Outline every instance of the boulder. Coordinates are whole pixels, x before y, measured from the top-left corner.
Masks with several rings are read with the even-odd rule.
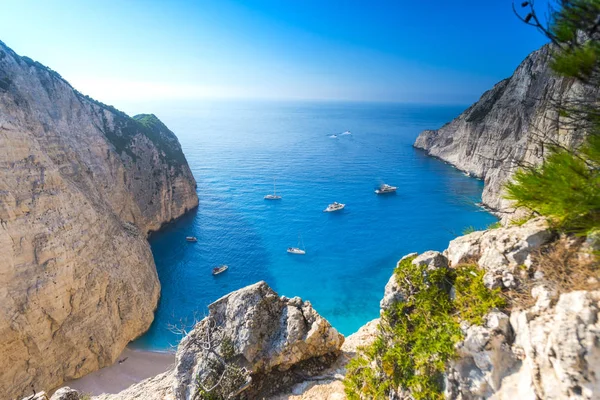
[[[215,381],[215,374],[233,381],[238,380],[231,388],[262,391],[261,382],[268,374],[274,376],[281,375],[292,384],[292,377],[281,373],[305,363],[306,369],[302,373],[309,374],[319,366],[307,362],[319,358],[315,364],[326,364],[329,355],[333,361],[340,351],[345,338],[312,308],[310,302],[280,297],[264,282],[260,282],[226,295],[209,306],[209,315],[204,319],[183,339],[178,348],[175,375],[174,390],[178,399],[190,399],[199,387],[209,388]],[[227,372],[222,372],[224,366],[227,371],[230,366],[237,369],[236,376],[229,377]],[[293,372],[299,374],[298,367]]]
[[[448,259],[441,253],[437,251],[426,251],[415,258],[412,262],[413,265],[427,265],[429,271],[430,270],[441,268],[448,268]]]
[[[501,379],[509,373],[518,361],[512,352],[510,346],[513,336],[509,321],[509,316],[502,312],[495,310],[487,314],[484,326],[471,325],[465,322],[460,325],[464,335],[464,340],[457,344],[457,351],[458,357],[450,362],[446,375],[446,397],[450,399],[460,399],[464,400],[486,398],[498,390],[501,384]]]
[[[54,393],[50,399],[51,400],[80,400],[81,397],[77,391],[68,387],[63,387],[58,390]]]
[[[517,287],[517,280],[515,276],[515,270],[520,267],[530,268],[531,264],[531,253],[552,240],[553,235],[545,219],[539,218],[531,220],[522,226],[508,227],[482,231],[459,237],[451,241],[448,248],[443,252],[452,267],[467,262],[476,262],[479,267],[485,269],[484,283],[489,288],[503,287],[512,288]]]

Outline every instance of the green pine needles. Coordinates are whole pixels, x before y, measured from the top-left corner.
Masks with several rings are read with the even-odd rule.
[[[507,198],[514,201],[517,206],[527,208],[542,215],[547,216],[552,220],[557,228],[571,233],[586,233],[600,226],[600,136],[591,136],[588,141],[578,152],[579,154],[561,149],[555,149],[541,167],[518,170],[514,176],[514,181],[507,185]]]
[[[443,375],[447,362],[456,355],[455,345],[463,338],[459,322],[465,320],[474,323],[482,323],[484,315],[493,308],[504,306],[504,301],[498,290],[492,291],[483,286],[483,273],[474,266],[464,265],[454,269],[441,269],[428,270],[426,265],[412,265],[413,257],[400,262],[394,272],[405,299],[394,304],[382,317],[379,336],[373,344],[361,350],[360,355],[349,362],[344,383],[348,399],[387,399],[390,392],[399,388],[409,391],[415,400],[443,399]],[[453,286],[456,297],[452,300],[450,293]]]
[[[578,81],[588,88],[588,93],[580,98],[566,98],[555,104],[559,117],[560,130],[584,130],[587,134],[587,138],[581,147],[571,149],[555,146],[550,155],[540,167],[524,167],[515,174],[514,181],[507,185],[507,198],[514,201],[517,206],[522,207],[549,218],[559,230],[577,234],[586,234],[600,227],[600,112],[598,90],[600,86],[600,26],[597,19],[600,14],[600,0],[563,0],[560,9],[552,10],[549,28],[541,26],[530,1],[523,3],[523,7],[530,7],[530,14],[523,20],[537,27],[552,41],[554,50],[551,66],[555,73]]]

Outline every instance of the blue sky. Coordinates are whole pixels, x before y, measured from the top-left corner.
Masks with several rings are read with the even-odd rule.
[[[160,1],[3,0],[0,39],[19,54],[29,56],[56,70],[79,90],[109,104],[119,105],[151,100],[172,100],[183,101],[209,98],[310,99],[467,104],[475,100],[496,82],[510,75],[522,59],[545,42],[543,37],[517,20],[512,13],[510,0],[367,0],[359,1],[345,0],[182,0]]]

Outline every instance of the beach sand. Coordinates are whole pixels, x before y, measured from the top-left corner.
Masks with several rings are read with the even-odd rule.
[[[140,351],[126,348],[121,354],[115,363],[83,377],[69,382],[65,382],[62,386],[68,386],[82,393],[97,395],[104,393],[117,393],[127,388],[133,384],[166,371],[175,364],[175,353]]]

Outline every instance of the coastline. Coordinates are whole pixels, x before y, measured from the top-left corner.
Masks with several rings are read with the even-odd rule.
[[[67,386],[77,390],[81,393],[93,395],[99,395],[103,393],[113,394],[118,393],[132,385],[146,379],[157,375],[166,371],[175,364],[175,353],[136,350],[126,347],[117,359],[113,364],[75,380],[69,381],[62,384],[61,387]]]

